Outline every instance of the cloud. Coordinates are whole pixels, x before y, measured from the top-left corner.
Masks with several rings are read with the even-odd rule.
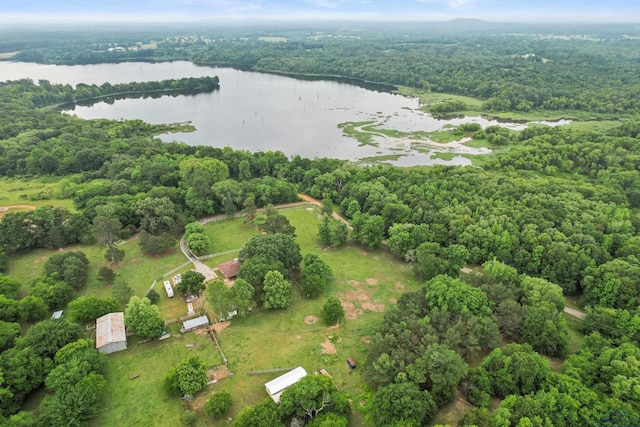
[[[338,0],[306,0],[306,4],[307,3],[313,6],[325,8],[334,9],[338,8],[343,2],[344,1]]]
[[[418,3],[429,4],[445,4],[451,8],[456,8],[460,7],[474,3],[475,0],[417,0]]]
[[[467,5],[468,4],[470,4],[474,2],[474,0],[449,0],[448,3],[450,7],[455,8]]]

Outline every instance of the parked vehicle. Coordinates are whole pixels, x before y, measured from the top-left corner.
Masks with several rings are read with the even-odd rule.
[[[347,359],[347,363],[348,365],[351,369],[355,369],[356,368],[356,364],[352,357],[348,357]]]
[[[165,281],[164,282],[164,287],[168,297],[171,298],[175,297],[174,296],[174,292],[170,282],[167,280]]]

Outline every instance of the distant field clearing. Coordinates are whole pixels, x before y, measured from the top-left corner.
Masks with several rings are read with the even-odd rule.
[[[36,209],[36,207],[31,205],[11,205],[9,206],[1,206],[0,209],[0,218],[1,218],[7,213],[12,210],[29,210]]]

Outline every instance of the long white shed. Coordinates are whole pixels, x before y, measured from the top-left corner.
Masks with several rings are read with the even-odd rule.
[[[275,403],[279,403],[281,394],[289,387],[299,381],[303,378],[308,375],[304,368],[298,367],[265,384],[266,391]]]

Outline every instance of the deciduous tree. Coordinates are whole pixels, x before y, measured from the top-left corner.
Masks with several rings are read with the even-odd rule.
[[[285,279],[283,275],[278,271],[271,271],[266,273],[264,283],[264,309],[281,309],[286,308],[292,303],[292,292],[291,283]]]
[[[252,303],[255,292],[254,288],[248,281],[241,279],[236,279],[231,289],[231,294],[235,301],[238,311],[239,315],[242,317],[246,316],[248,310]]]
[[[344,309],[341,302],[338,298],[334,297],[329,297],[323,306],[321,316],[325,324],[330,325],[334,325],[344,318],[345,314]]]
[[[205,386],[209,379],[207,373],[207,365],[198,357],[193,357],[184,360],[177,365],[171,368],[167,374],[163,382],[163,386],[168,393],[178,396],[190,395],[193,396]]]
[[[180,282],[175,285],[177,291],[182,293],[186,295],[199,295],[205,288],[204,281],[205,277],[202,273],[194,271],[188,271],[183,274]]]
[[[43,319],[47,316],[49,311],[48,307],[45,303],[40,297],[30,295],[18,301],[18,311],[20,318],[24,320],[29,322],[33,322],[38,321]]]
[[[221,391],[211,395],[205,406],[205,412],[206,414],[215,418],[219,418],[231,408],[233,404],[233,400],[230,394],[225,391]]]
[[[164,329],[164,322],[160,315],[158,307],[154,305],[146,298],[141,298],[134,295],[130,300],[124,315],[124,322],[127,327],[137,335],[144,339],[154,339],[160,337]]]
[[[418,425],[422,425],[435,415],[437,407],[429,392],[421,390],[414,382],[403,382],[396,384],[391,384],[378,390],[374,395],[371,416],[377,425],[384,426],[392,425],[396,422],[403,420],[414,420]]]
[[[107,297],[101,298],[93,296],[83,296],[70,303],[68,309],[73,319],[79,323],[86,323],[93,322],[98,318],[109,313],[119,311],[120,305],[115,297]]]

